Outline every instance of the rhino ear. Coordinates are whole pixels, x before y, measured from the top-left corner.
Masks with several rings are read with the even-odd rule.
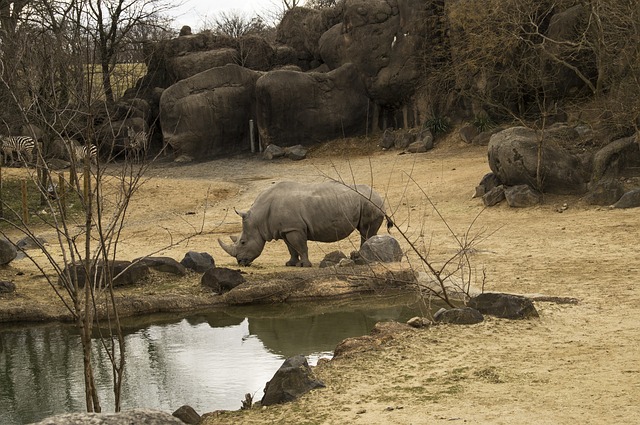
[[[235,212],[241,217],[243,221],[246,220],[249,214],[248,212],[239,211],[234,208]]]
[[[238,237],[234,235],[231,235],[230,238],[234,243],[236,243],[238,239]]]

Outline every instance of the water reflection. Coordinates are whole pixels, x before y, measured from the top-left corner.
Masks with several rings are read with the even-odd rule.
[[[246,392],[254,393],[256,399],[261,398],[264,386],[286,357],[304,353],[313,364],[320,356],[327,356],[343,338],[367,334],[376,322],[382,320],[404,320],[415,314],[416,305],[399,299],[394,306],[382,306],[366,301],[359,305],[351,303],[336,307],[336,303],[318,306],[288,305],[228,309],[224,311],[201,313],[185,318],[170,316],[152,316],[130,320],[126,324],[126,340],[127,360],[122,397],[123,409],[143,407],[172,411],[186,403],[202,413],[218,409],[238,409]],[[79,336],[72,327],[60,325],[14,328],[0,330],[0,424],[8,425],[29,423],[57,413],[84,410],[82,359]],[[100,361],[96,374],[103,410],[112,411],[111,369],[105,354],[96,343],[93,356]]]

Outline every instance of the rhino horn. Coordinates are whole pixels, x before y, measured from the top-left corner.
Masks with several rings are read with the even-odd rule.
[[[236,247],[237,246],[224,243],[221,239],[218,239],[218,242],[224,251],[228,254],[233,257],[236,257],[237,253]]]

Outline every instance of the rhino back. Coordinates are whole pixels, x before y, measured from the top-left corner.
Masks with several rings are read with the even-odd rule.
[[[339,183],[331,182],[308,184],[293,182],[281,182],[273,186],[259,196],[251,207],[251,225],[256,227],[265,240],[281,239],[283,234],[295,230],[301,230],[306,234],[308,240],[323,242],[333,242],[347,237],[362,222],[380,220],[383,214],[380,210],[383,202],[379,195],[366,185],[358,185],[357,190],[365,196],[357,193],[351,188]],[[376,205],[372,205],[368,200],[369,196]]]

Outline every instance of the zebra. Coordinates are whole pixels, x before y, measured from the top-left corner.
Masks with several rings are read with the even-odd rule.
[[[97,164],[98,150],[96,146],[92,144],[87,145],[70,145],[71,152],[76,162],[77,161],[84,161],[87,157],[93,165]]]
[[[36,148],[36,143],[34,139],[28,136],[0,136],[0,140],[2,148],[3,163],[7,163],[9,158],[13,164],[13,156],[14,152],[17,153],[18,160],[25,160],[28,162],[33,162],[33,155]]]
[[[131,126],[127,126],[127,142],[126,149],[132,152],[135,159],[137,161],[144,159],[145,155],[148,145],[148,135],[146,131],[135,131]]]

